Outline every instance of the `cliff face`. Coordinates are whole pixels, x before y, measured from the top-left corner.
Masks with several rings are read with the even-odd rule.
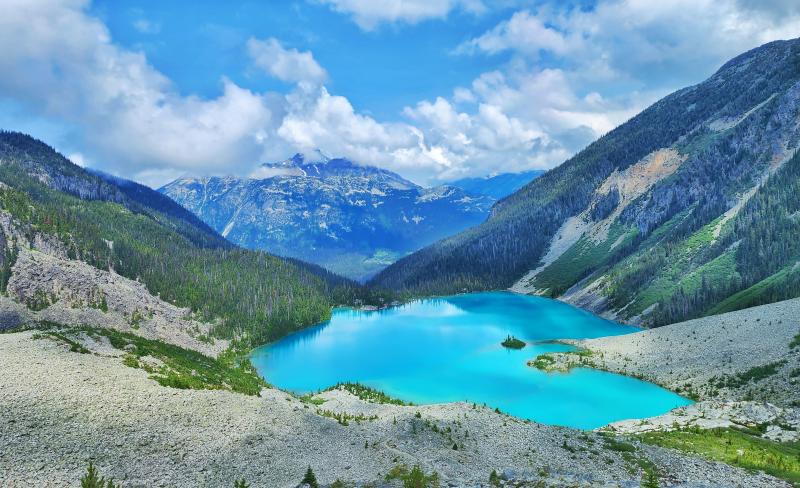
[[[375,284],[419,294],[510,287],[518,291],[558,297],[624,321],[657,325],[800,295],[800,279],[793,266],[800,260],[800,250],[791,236],[800,231],[795,214],[800,206],[797,188],[800,161],[795,156],[800,140],[800,40],[773,42],[732,59],[707,81],[671,94],[586,148],[580,153],[494,206],[491,217],[483,224],[404,258],[375,277]]]
[[[41,321],[46,321],[71,326],[90,326],[115,329],[162,341],[215,356],[229,345],[227,340],[208,340],[212,325],[193,319],[190,309],[178,307],[152,295],[142,283],[123,277],[112,271],[101,270],[81,261],[68,258],[68,250],[62,242],[52,236],[21,225],[6,212],[0,211],[0,240],[3,244],[0,253],[8,258],[9,274],[5,287],[6,296],[0,297],[0,329],[12,328]]]

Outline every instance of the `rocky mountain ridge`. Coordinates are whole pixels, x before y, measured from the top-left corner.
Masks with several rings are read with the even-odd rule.
[[[345,276],[358,279],[365,279],[403,255],[483,221],[495,199],[484,195],[474,195],[454,186],[421,187],[388,170],[358,164],[343,158],[330,159],[318,154],[315,160],[299,154],[283,162],[261,165],[250,178],[225,177],[181,178],[163,187],[160,191],[188,209],[235,244],[313,262]]]
[[[773,42],[733,58],[706,81],[668,95],[562,164],[496,204],[486,223],[432,245],[393,264],[374,279],[373,284],[417,295],[500,288],[557,297],[624,322],[656,326],[701,316],[800,296],[799,249],[793,236],[800,232],[795,214],[800,208],[800,159],[796,156],[800,141],[800,39]]]

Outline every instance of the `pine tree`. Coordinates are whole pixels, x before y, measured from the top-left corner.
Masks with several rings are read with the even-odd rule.
[[[496,470],[492,470],[492,471],[489,476],[489,483],[494,486],[500,486],[500,478]]]
[[[119,488],[113,482],[113,480],[106,481],[104,477],[100,477],[98,470],[94,466],[90,460],[87,472],[80,480],[81,488]]]
[[[300,484],[306,484],[313,488],[319,488],[319,484],[311,467],[309,466]]]
[[[643,475],[641,486],[641,488],[659,488],[659,480],[658,476],[655,471],[651,470],[647,470]]]
[[[241,479],[234,482],[234,488],[249,488],[250,485],[246,482],[244,478]]]

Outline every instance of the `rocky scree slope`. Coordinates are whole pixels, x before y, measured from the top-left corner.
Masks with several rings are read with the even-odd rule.
[[[440,239],[484,221],[495,198],[488,196],[468,193],[454,186],[423,188],[387,170],[358,164],[342,158],[329,159],[319,154],[314,159],[298,154],[284,162],[261,165],[250,178],[220,177],[178,179],[158,190],[190,210],[232,242],[247,248],[258,249],[319,264],[337,273],[356,279],[368,278],[398,258]]]
[[[511,287],[518,291],[553,296],[625,322],[656,326],[700,316],[800,296],[798,232],[800,204],[800,160],[795,156],[800,139],[800,40],[772,42],[732,59],[706,81],[669,95],[586,148],[577,155],[495,205],[487,222],[405,257],[379,274],[372,283],[416,295]]]
[[[168,389],[153,382],[145,371],[128,367],[114,350],[97,342],[85,343],[91,354],[71,352],[64,344],[26,332],[0,335],[0,445],[0,477],[5,486],[72,486],[86,470],[87,459],[93,459],[102,473],[127,487],[174,486],[231,486],[234,480],[244,477],[252,486],[295,487],[310,464],[323,485],[338,479],[358,482],[360,486],[392,486],[381,479],[397,464],[421,465],[426,472],[438,471],[445,487],[488,487],[489,473],[494,470],[529,486],[576,487],[638,486],[644,467],[657,470],[665,485],[690,488],[731,487],[785,487],[786,483],[763,474],[688,456],[675,451],[617,439],[603,435],[522,421],[484,407],[461,403],[441,405],[411,406],[369,403],[339,389],[301,400],[274,389],[263,389],[260,398],[223,391]]]
[[[143,186],[93,174],[78,167],[40,141],[19,133],[1,132],[0,137],[0,256],[0,293],[38,313],[56,306],[66,315],[59,322],[74,323],[77,309],[86,308],[119,313],[131,327],[152,319],[161,324],[150,331],[156,336],[169,326],[196,331],[195,336],[208,336],[209,326],[199,327],[198,323],[212,324],[209,332],[220,339],[238,339],[246,345],[260,343],[326,319],[333,305],[350,303],[364,291],[354,283],[331,274],[318,267],[236,247],[171,200]]]

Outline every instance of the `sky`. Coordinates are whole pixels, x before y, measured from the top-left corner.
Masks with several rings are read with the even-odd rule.
[[[731,57],[770,41],[800,37],[800,3],[796,0],[566,0],[307,0],[285,1],[0,0],[0,128],[26,132],[49,143],[76,163],[158,187],[180,176],[250,175],[260,163],[284,160],[296,152],[315,151],[393,170],[418,183],[432,185],[457,178],[554,167],[664,95],[707,78]]]

